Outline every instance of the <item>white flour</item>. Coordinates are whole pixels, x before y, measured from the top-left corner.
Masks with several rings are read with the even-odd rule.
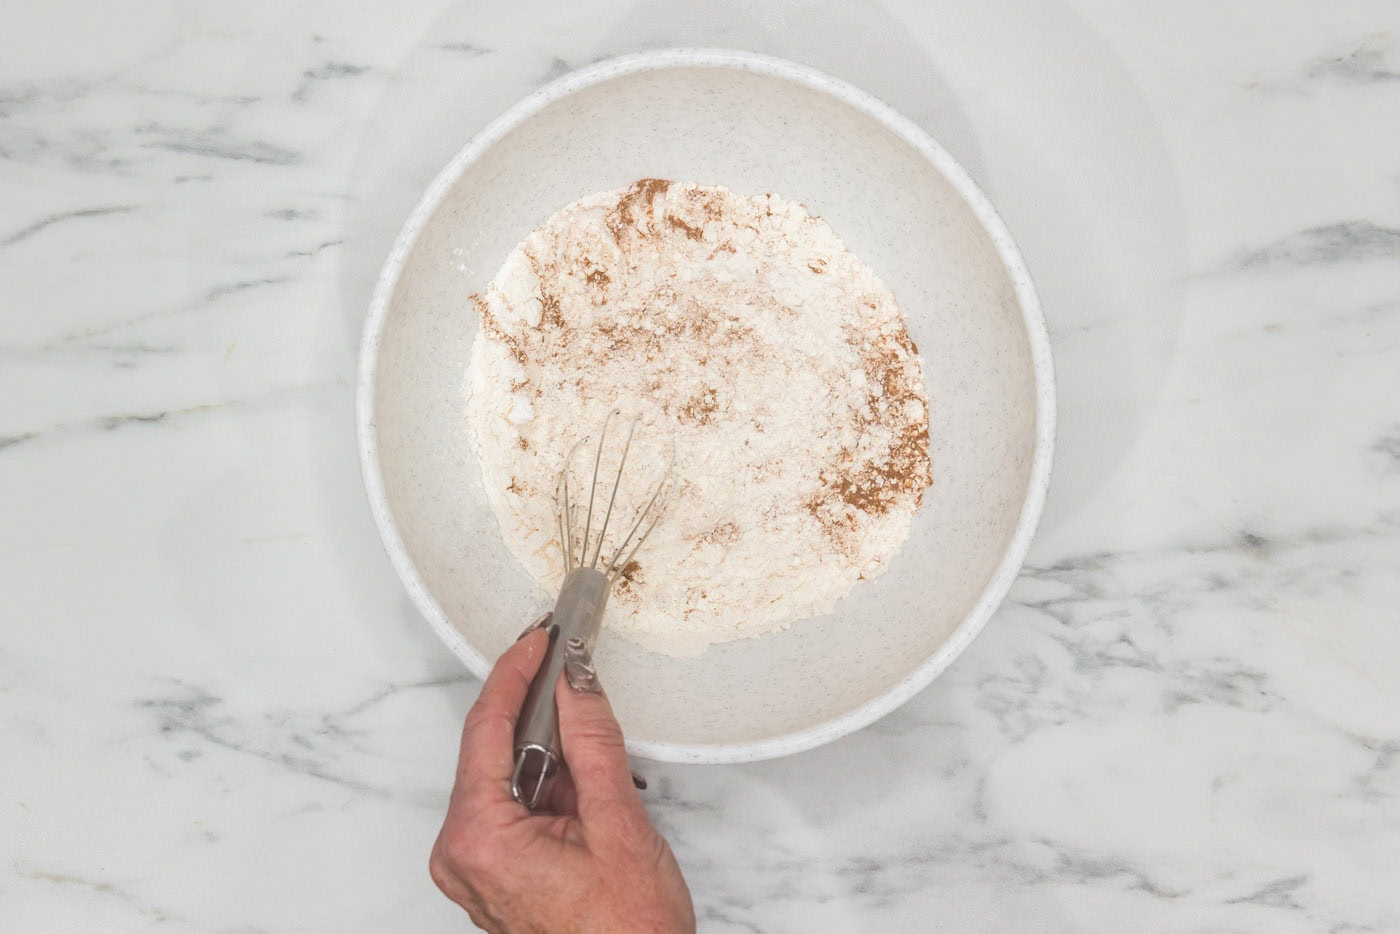
[[[819,218],[772,194],[743,198],[725,189],[645,179],[625,189],[592,195],[558,212],[514,250],[477,304],[481,325],[469,366],[467,414],[482,465],[487,496],[510,549],[536,579],[556,591],[563,572],[553,503],[556,477],[571,444],[596,431],[615,404],[642,413],[644,440],[625,488],[636,493],[654,480],[674,439],[679,480],[670,508],[610,601],[605,625],[655,651],[697,655],[711,644],[778,631],[797,620],[827,612],[860,581],[881,573],[907,537],[912,516],[930,480],[927,407],[919,358],[892,295]]]

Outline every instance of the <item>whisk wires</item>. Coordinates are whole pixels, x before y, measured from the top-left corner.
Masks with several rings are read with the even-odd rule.
[[[569,466],[573,461],[577,452],[584,442],[579,440],[570,448],[565,458],[564,465],[559,474],[556,493],[556,502],[559,527],[559,538],[564,554],[566,572],[582,565],[582,558],[576,566],[574,559],[575,506],[571,502],[569,480]]]
[[[671,478],[671,468],[669,464],[666,473],[621,545],[615,553],[606,571],[610,585],[620,577],[658,522],[664,510],[665,501],[661,499],[663,490],[669,491]],[[633,537],[646,521],[646,528],[633,543]],[[631,551],[626,550],[631,542]]]
[[[600,568],[612,584],[624,572],[661,517],[671,488],[675,461],[675,444],[672,438],[670,456],[659,482],[637,514],[626,536],[607,558],[603,557],[606,536],[615,510],[639,419],[630,419],[605,508],[595,538],[594,531],[594,515],[603,463],[603,454],[614,417],[621,413],[615,408],[604,421],[595,452],[586,513],[583,518],[582,537],[578,537],[580,503],[575,501],[571,487],[569,469],[582,442],[570,449],[559,475],[556,498],[560,537],[566,572],[583,567]]]

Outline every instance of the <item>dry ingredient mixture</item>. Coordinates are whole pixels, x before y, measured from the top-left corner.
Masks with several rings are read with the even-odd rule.
[[[630,491],[655,481],[674,440],[677,485],[664,518],[611,598],[605,625],[651,649],[673,655],[697,655],[711,644],[778,631],[801,619],[827,612],[859,582],[882,572],[908,536],[912,516],[931,481],[922,363],[891,292],[840,241],[825,222],[775,195],[743,197],[725,189],[646,178],[624,189],[591,195],[559,211],[514,250],[476,305],[481,321],[468,372],[467,414],[481,461],[487,495],[509,547],[534,577],[557,592],[563,571],[553,502],[558,472],[573,442],[596,432],[613,406],[640,414],[642,447],[629,460]]]

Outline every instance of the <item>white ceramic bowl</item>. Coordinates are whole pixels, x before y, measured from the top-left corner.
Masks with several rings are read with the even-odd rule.
[[[671,761],[732,762],[784,755],[829,741],[870,723],[921,690],[965,648],[1004,597],[1026,553],[1047,490],[1053,442],[1054,396],[1049,343],[1039,304],[1017,249],[987,200],[950,156],[911,122],[850,85],[791,63],[728,51],[675,50],[616,59],[568,75],[521,102],[472,140],[440,174],[407,222],[383,270],[365,331],[358,390],[360,446],[368,495],[390,557],[415,602],[447,645],[478,675],[550,601],[509,554],[485,498],[464,418],[463,377],[478,324],[468,296],[486,286],[509,251],[557,209],[585,195],[651,176],[726,186],[742,194],[776,193],[817,213],[892,288],[925,361],[934,483],[916,516],[909,540],[886,574],[861,585],[828,616],[801,622],[782,634],[720,645],[696,659],[657,655],[604,631],[596,654],[600,673],[636,755]]]

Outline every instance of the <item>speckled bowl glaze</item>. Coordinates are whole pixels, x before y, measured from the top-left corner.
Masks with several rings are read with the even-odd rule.
[[[412,598],[442,639],[478,676],[551,601],[508,553],[486,501],[464,418],[463,377],[478,324],[468,296],[484,288],[510,250],[557,209],[585,195],[651,176],[722,185],[744,194],[771,192],[802,202],[829,225],[894,291],[925,361],[934,483],[917,514],[909,540],[886,574],[859,586],[827,616],[800,622],[782,634],[716,646],[698,659],[657,655],[604,631],[596,656],[600,672],[635,754],[675,762],[735,762],[785,755],[835,739],[880,718],[926,686],[964,649],[1002,601],[1027,551],[1048,485],[1053,444],[1054,396],[1050,347],[1038,300],[1013,240],[985,198],[951,157],[914,124],[856,88],[795,64],[746,54],[708,50],[672,50],[611,60],[568,75],[519,103],[467,145],[436,179],[404,227],[381,274],[364,335],[358,391],[359,440],[368,495],[390,557]]]

